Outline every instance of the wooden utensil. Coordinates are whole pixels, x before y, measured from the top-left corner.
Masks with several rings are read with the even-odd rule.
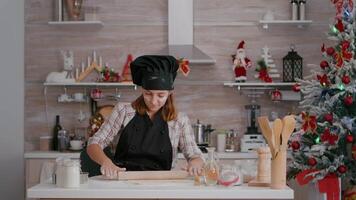
[[[165,180],[180,179],[184,179],[188,177],[189,175],[187,171],[177,170],[174,170],[170,171],[131,171],[119,172],[119,175],[118,180]]]
[[[286,150],[287,148],[288,141],[295,128],[295,119],[293,115],[288,115],[283,118],[283,123],[282,138],[282,142],[281,149]]]
[[[283,127],[283,123],[281,119],[277,118],[273,123],[273,134],[274,142],[275,154],[277,154],[280,149],[281,143],[281,135]],[[271,155],[274,157],[277,155]]]
[[[271,151],[271,154],[274,155],[275,155],[274,141],[273,138],[272,131],[270,127],[268,117],[264,116],[260,116],[262,117],[258,117],[258,120],[257,118],[262,133],[266,139]]]

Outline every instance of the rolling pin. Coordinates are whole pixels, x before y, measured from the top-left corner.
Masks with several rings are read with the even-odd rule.
[[[131,171],[119,172],[119,175],[118,180],[163,180],[180,179],[184,179],[188,177],[189,175],[187,171],[177,170],[174,170],[170,171]]]

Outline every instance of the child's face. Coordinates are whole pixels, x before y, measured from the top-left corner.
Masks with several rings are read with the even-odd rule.
[[[166,90],[145,90],[144,88],[142,94],[143,92],[144,101],[149,111],[154,112],[156,112],[164,106],[166,102],[169,95],[170,95],[170,91]]]

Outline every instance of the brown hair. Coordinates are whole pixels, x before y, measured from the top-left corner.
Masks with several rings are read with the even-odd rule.
[[[171,92],[168,97],[166,101],[166,102],[162,108],[162,110],[161,114],[163,119],[167,122],[173,120],[175,120],[177,117],[177,111],[175,107],[173,94]],[[143,94],[136,99],[136,100],[131,103],[132,107],[141,115],[144,115],[148,110],[148,109],[144,101]]]

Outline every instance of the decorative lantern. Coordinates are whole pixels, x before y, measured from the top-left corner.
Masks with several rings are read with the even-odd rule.
[[[295,46],[293,45],[291,45],[291,51],[289,51],[287,55],[283,58],[283,82],[295,82],[297,78],[301,79],[304,77],[302,76],[303,70],[303,59],[295,50],[294,52]]]

